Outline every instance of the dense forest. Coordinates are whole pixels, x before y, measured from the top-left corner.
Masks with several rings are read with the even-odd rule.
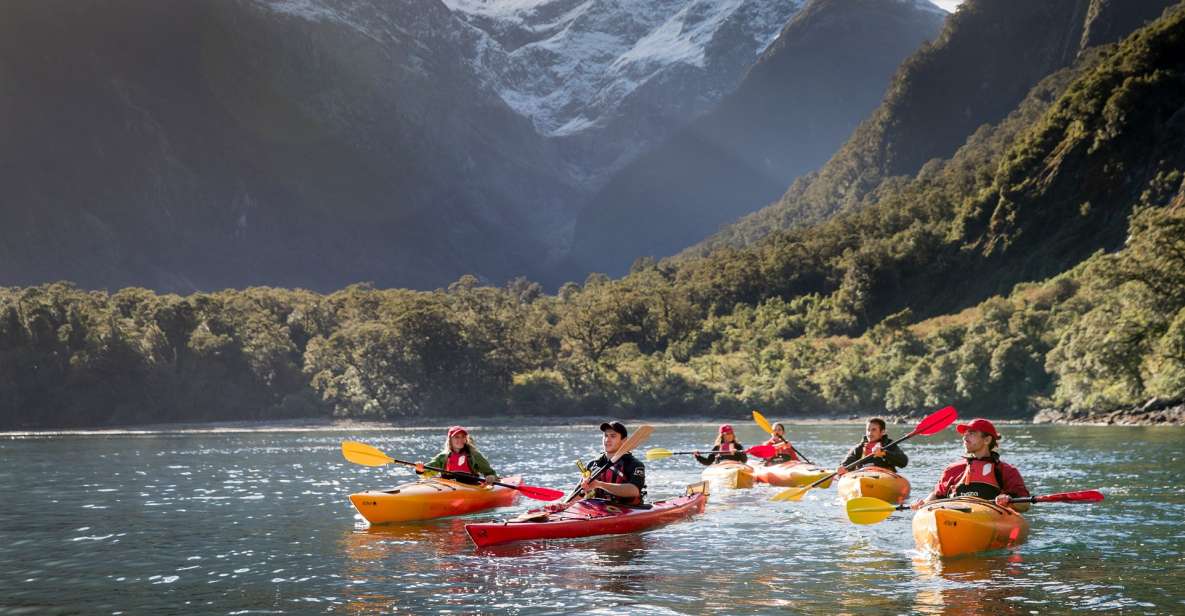
[[[1007,117],[981,127],[950,157],[931,159],[915,174],[883,177],[840,213],[809,228],[765,230],[744,245],[720,245],[699,255],[660,261],[642,259],[620,280],[597,275],[548,295],[526,279],[493,288],[468,275],[434,293],[355,286],[327,295],[300,290],[256,288],[179,296],[132,288],[112,293],[83,290],[66,283],[0,290],[0,428],[39,427],[169,421],[323,416],[369,418],[501,414],[732,414],[759,407],[781,417],[885,411],[906,415],[953,403],[965,414],[1024,417],[1043,407],[1085,412],[1185,399],[1185,10],[1180,5],[1119,43],[1094,47],[1034,86]]]

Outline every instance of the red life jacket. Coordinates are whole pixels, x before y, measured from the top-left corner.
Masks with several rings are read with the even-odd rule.
[[[455,472],[462,472],[476,474],[471,465],[471,458],[468,454],[468,450],[465,449],[460,452],[450,452],[447,461],[445,470]]]
[[[600,473],[595,479],[603,482],[615,484],[622,484],[627,482],[627,479],[621,469],[621,464],[620,461],[610,466]]]
[[[1002,492],[1002,477],[998,459],[988,458],[982,458],[967,459],[966,468],[958,484],[954,490],[954,496],[975,496],[989,500],[993,499]]]

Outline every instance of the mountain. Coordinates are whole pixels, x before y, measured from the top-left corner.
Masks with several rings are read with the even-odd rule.
[[[888,177],[914,175],[931,159],[947,158],[981,126],[1001,121],[1043,77],[1069,65],[1090,47],[1119,40],[1173,4],[1170,0],[1144,0],[1117,3],[1110,0],[1050,0],[1042,3],[1023,0],[967,0],[952,16],[938,39],[909,58],[895,74],[884,101],[818,172],[802,177],[773,205],[749,216],[689,250],[687,254],[701,254],[721,246],[744,246],[775,230],[799,227],[823,220],[837,213],[867,206],[877,186]]]
[[[437,285],[473,270],[497,277],[528,271],[546,250],[541,238],[553,231],[544,202],[569,193],[544,140],[471,72],[462,43],[477,37],[438,2],[415,0],[334,3],[299,0],[163,3],[147,0],[84,3],[52,0],[34,3],[6,3],[0,10],[0,105],[5,119],[0,174],[4,193],[0,213],[0,279],[6,284],[26,284],[65,278],[88,287],[144,286],[175,291],[267,284],[333,289],[355,279],[420,287]]]
[[[572,180],[592,191],[611,173],[633,159],[639,152],[708,109],[735,88],[742,75],[777,36],[784,24],[802,7],[803,0],[561,0],[446,0],[446,4],[461,19],[485,35],[472,56],[475,69],[518,114],[530,119],[540,134],[552,140]]]
[[[769,204],[796,177],[822,164],[877,104],[899,63],[940,32],[946,13],[930,3],[875,0],[814,0],[794,16],[733,93],[714,109],[618,173],[580,212],[567,272],[602,271],[620,275],[640,255],[669,255],[707,236],[723,225]]]

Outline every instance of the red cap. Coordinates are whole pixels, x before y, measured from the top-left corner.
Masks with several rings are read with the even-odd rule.
[[[452,438],[454,435],[458,433],[467,435],[468,434],[466,429],[460,426],[453,426],[448,429],[448,438]]]
[[[719,427],[719,434],[728,433],[734,433],[732,426],[728,424],[724,424]]]
[[[993,424],[988,420],[980,418],[976,418],[966,424],[957,424],[956,429],[959,434],[962,434],[969,430],[971,430],[987,434],[999,439],[1000,437]]]

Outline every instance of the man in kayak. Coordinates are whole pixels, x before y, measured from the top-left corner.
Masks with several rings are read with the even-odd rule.
[[[785,437],[785,427],[780,421],[771,425],[772,432],[771,437],[763,444],[774,447],[775,455],[765,460],[765,465],[773,465],[791,461],[796,461],[799,459],[797,454],[791,443]]]
[[[737,441],[732,426],[727,423],[719,427],[718,435],[711,453],[705,456],[698,451],[694,452],[695,459],[705,466],[727,460],[731,460],[743,463],[747,462],[748,456],[744,451],[744,447]]]
[[[866,433],[862,441],[851,449],[837,470],[837,474],[841,476],[848,472],[847,466],[870,455],[874,457],[858,466],[857,469],[869,466],[885,469],[894,472],[908,465],[908,456],[895,444],[885,448],[892,442],[886,431],[886,424],[884,420],[878,417],[868,419],[866,426]]]
[[[586,466],[591,469],[604,468],[594,476],[588,477],[582,481],[581,490],[592,497],[608,500],[614,504],[629,505],[641,505],[645,494],[645,466],[630,453],[626,453],[619,458],[616,463],[606,467],[611,456],[615,455],[628,434],[626,427],[620,421],[610,421],[600,424],[604,454]]]
[[[476,447],[465,428],[458,426],[452,426],[448,430],[443,450],[427,463],[417,463],[415,473],[433,475],[433,471],[425,471],[425,466],[431,466],[457,472],[468,473],[474,475],[483,476],[490,481],[498,481],[497,474],[486,459]],[[477,484],[482,482],[472,478],[445,473],[443,477],[465,483]]]
[[[1013,498],[1026,497],[1030,495],[1018,470],[1014,467],[1001,461],[998,451],[999,435],[993,424],[985,419],[977,418],[966,424],[957,424],[956,429],[963,437],[963,444],[966,452],[963,460],[949,465],[943,472],[933,491],[926,497],[910,505],[914,511],[929,501],[960,496],[971,496],[994,501],[1001,506],[1008,506]]]

